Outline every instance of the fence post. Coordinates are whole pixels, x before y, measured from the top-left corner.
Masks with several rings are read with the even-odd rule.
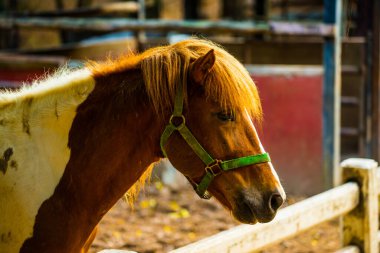
[[[360,188],[360,198],[358,206],[342,218],[342,238],[343,246],[354,245],[358,246],[363,253],[379,253],[377,236],[378,230],[378,201],[377,178],[377,162],[370,159],[362,159],[352,158],[346,160],[341,163],[343,174],[342,178],[343,182],[354,181],[358,183]]]

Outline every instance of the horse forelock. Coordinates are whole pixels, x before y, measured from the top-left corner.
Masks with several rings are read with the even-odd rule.
[[[254,119],[261,121],[262,115],[261,104],[256,86],[253,81],[248,72],[239,61],[219,46],[209,41],[193,38],[169,46],[150,49],[142,55],[141,67],[147,92],[155,108],[158,112],[173,108],[174,99],[177,88],[180,83],[186,84],[188,80],[188,76],[189,68],[192,62],[199,57],[204,55],[212,48],[216,54],[216,62],[204,83],[206,96],[219,103],[223,109],[241,111],[248,110]]]

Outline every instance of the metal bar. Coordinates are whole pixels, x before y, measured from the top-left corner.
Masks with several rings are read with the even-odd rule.
[[[299,35],[328,37],[334,35],[334,26],[331,24],[325,24],[318,22],[307,22],[303,23],[295,22],[267,22],[241,21],[237,22],[231,21],[194,21],[156,20],[151,19],[147,20],[142,20],[115,18],[21,18],[12,18],[0,17],[0,28],[20,27],[27,28],[61,29],[70,30],[77,30],[100,31],[107,32],[123,30],[140,31],[146,30],[163,31],[178,31],[191,33],[198,32],[233,32],[239,34],[248,34],[267,33],[276,34]]]
[[[340,133],[342,136],[357,137],[358,137],[360,132],[358,128],[352,127],[342,127]]]
[[[370,136],[372,141],[372,157],[377,160],[380,160],[380,98],[380,0],[374,0],[373,3],[373,23],[372,57],[372,95],[373,93],[372,102],[372,136]]]
[[[348,23],[348,12],[349,0],[342,0],[342,13],[341,24],[340,33],[342,37],[348,36],[348,30],[346,30]]]
[[[271,31],[276,34],[291,35],[297,34],[298,35],[309,35],[318,34],[324,36],[328,36],[332,35],[334,31],[332,26],[322,26],[318,23],[312,22],[299,23],[293,22],[282,22],[272,21],[270,22],[271,26]]]
[[[255,6],[255,18],[261,20],[268,20],[269,14],[270,5],[270,1],[266,0],[257,0]]]
[[[306,7],[304,6],[310,7],[312,6],[316,8],[322,5],[320,0],[302,0],[304,1],[296,0],[288,0],[285,2],[287,2],[286,4],[293,7]],[[283,1],[272,1],[273,3],[272,2],[273,7],[277,7],[276,8],[280,7],[284,4]]]
[[[146,9],[145,0],[138,0],[139,7],[138,10],[138,19],[140,20],[144,20],[146,19],[145,10]]]
[[[372,89],[372,72],[373,74],[372,64],[373,38],[372,40],[373,35],[367,29],[367,33],[366,37],[367,42],[364,47],[365,51],[363,63],[363,76],[362,78],[364,82],[364,88],[359,90],[360,94],[362,98],[362,106],[359,110],[360,115],[359,116],[360,122],[364,131],[364,137],[360,138],[360,147],[362,152],[361,155],[365,157],[372,157],[372,129],[371,131],[372,113],[373,110],[372,105],[372,100],[374,95]],[[363,119],[365,121],[362,123]]]
[[[360,102],[358,98],[354,96],[342,96],[341,99],[341,103],[345,105],[354,106],[358,106]]]
[[[19,12],[17,11],[9,13],[14,17],[75,17],[96,15],[103,14],[110,14],[121,13],[125,14],[136,13],[139,9],[138,3],[134,2],[122,2],[108,3],[97,6],[85,7],[81,7],[73,9],[64,9],[63,6],[62,0],[56,1],[58,10],[48,11],[25,11]]]
[[[139,5],[138,14],[138,19],[141,23],[142,22],[146,20],[146,9],[145,0],[138,0]],[[139,31],[137,35],[138,41],[138,48],[140,52],[143,48],[142,49],[142,44],[146,42],[146,35],[144,31]]]
[[[323,152],[323,164],[325,188],[327,189],[339,184],[341,175],[339,167],[340,151],[340,109],[341,79],[341,39],[340,32],[341,8],[342,0],[337,0],[333,1],[329,0],[324,0],[324,12],[325,10],[324,20],[325,24],[335,25],[334,37],[325,38],[323,53],[324,74],[323,91]]]
[[[319,76],[323,75],[323,70],[321,66],[311,65],[278,65],[280,64],[272,65],[264,65],[244,64],[244,66],[248,71],[251,74],[255,76],[266,75],[274,76],[278,75],[287,76],[299,75],[306,76]]]
[[[341,68],[341,72],[344,74],[356,74],[358,75],[363,73],[364,72],[364,68],[360,66],[354,65],[342,65]]]
[[[347,183],[343,185],[287,207],[279,211],[275,219],[270,223],[252,225],[241,225],[188,245],[170,252],[171,253],[217,253],[224,252],[237,253],[252,252],[291,236],[293,236],[316,225],[349,212],[351,210],[356,207],[359,201],[359,186],[355,183]]]

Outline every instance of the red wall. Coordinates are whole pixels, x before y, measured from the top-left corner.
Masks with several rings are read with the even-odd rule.
[[[42,69],[30,70],[18,70],[0,69],[0,80],[2,85],[0,85],[0,86],[4,86],[4,84],[8,86],[12,86],[16,87],[22,84],[22,82],[26,82],[28,83],[42,76],[46,73],[46,71]]]
[[[253,74],[255,82],[259,89],[263,105],[264,115],[263,129],[260,134],[263,145],[270,154],[275,168],[278,173],[287,192],[299,194],[314,194],[323,190],[322,151],[322,74],[307,75],[299,74],[285,74]]]

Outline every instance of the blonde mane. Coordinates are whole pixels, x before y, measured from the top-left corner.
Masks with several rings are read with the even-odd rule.
[[[262,117],[262,112],[261,105],[257,89],[251,77],[248,72],[240,62],[222,48],[210,41],[194,38],[171,45],[152,48],[139,55],[131,55],[125,56],[115,61],[109,61],[105,63],[91,63],[90,68],[95,75],[106,75],[112,72],[119,72],[134,68],[141,68],[145,85],[146,91],[157,113],[173,109],[174,98],[177,88],[180,83],[187,84],[189,67],[194,60],[204,55],[213,48],[216,55],[216,62],[204,83],[205,91],[207,98],[218,102],[223,109],[242,111],[247,110],[250,114],[252,118],[260,122]],[[185,93],[185,104],[188,96]]]

